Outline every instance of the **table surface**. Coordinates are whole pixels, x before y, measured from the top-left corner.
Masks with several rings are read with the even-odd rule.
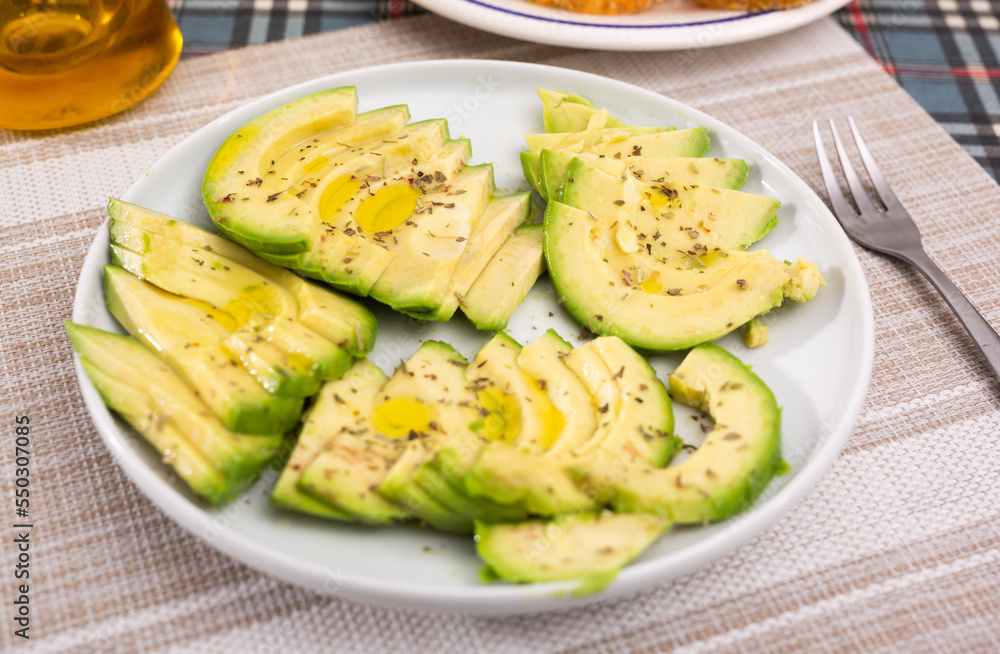
[[[83,128],[32,135],[0,131],[0,169],[11,192],[0,194],[0,289],[0,385],[5,416],[29,415],[32,429],[31,641],[16,640],[5,610],[0,650],[51,652],[511,652],[867,652],[1000,651],[1000,449],[1000,386],[942,300],[911,268],[857,248],[872,294],[876,333],[874,369],[867,403],[842,453],[812,491],[778,522],[747,544],[709,565],[634,596],[560,613],[495,618],[396,610],[313,593],[248,568],[179,527],[137,490],[98,435],[85,408],[61,322],[70,317],[83,259],[104,219],[107,197],[120,195],[156,160],[201,126],[263,94],[327,74],[391,62],[473,56],[562,66],[620,79],[697,107],[759,142],[824,196],[810,131],[811,120],[863,116],[869,145],[905,206],[913,208],[930,254],[994,325],[1000,325],[1000,260],[994,219],[1000,188],[976,161],[911,97],[831,19],[765,41],[708,49],[677,67],[677,53],[586,52],[516,41],[425,15],[220,52],[182,61],[161,89],[130,111]],[[15,454],[10,443],[0,451],[2,497],[12,497]],[[0,570],[13,571],[17,555],[9,527],[0,550]],[[242,43],[272,24],[243,12]],[[13,579],[0,585],[1,603],[13,607]],[[298,28],[325,24],[314,14]],[[986,98],[976,76],[968,88]],[[295,21],[284,9],[285,35]],[[39,180],[59,180],[38,193]],[[193,4],[175,7],[183,18]]]
[[[854,0],[833,16],[923,108],[996,179],[1000,168],[1000,3],[983,0]],[[217,0],[174,0],[173,8],[185,38],[183,57],[190,57],[235,47],[301,36],[376,21],[403,18],[423,10],[406,0],[313,0],[306,2],[221,2]]]

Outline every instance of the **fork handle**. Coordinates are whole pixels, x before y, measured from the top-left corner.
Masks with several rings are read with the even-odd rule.
[[[975,307],[959,289],[931,259],[922,251],[899,253],[899,255],[917,268],[931,283],[935,287],[951,308],[985,357],[996,375],[1000,379],[1000,337]]]

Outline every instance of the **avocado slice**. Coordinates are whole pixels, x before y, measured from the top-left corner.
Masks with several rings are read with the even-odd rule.
[[[571,350],[552,336],[541,344],[577,378],[574,384],[562,378],[566,373],[550,361],[538,356],[537,367],[547,371],[546,388],[555,404],[567,412],[558,414],[567,426],[584,419],[586,427],[574,427],[565,442],[561,436],[555,440],[556,445],[534,453],[517,441],[511,446],[500,443],[489,443],[467,474],[465,481],[469,493],[488,497],[497,502],[522,505],[531,514],[550,516],[570,512],[593,511],[612,497],[604,488],[591,482],[586,473],[592,466],[614,470],[635,465],[663,466],[681,445],[672,435],[673,421],[671,405],[665,389],[646,360],[617,338],[603,337]]]
[[[236,262],[283,286],[291,292],[298,304],[299,322],[356,357],[365,356],[373,347],[376,331],[376,321],[371,311],[357,301],[345,297],[317,284],[309,282],[283,268],[267,263],[233,241],[188,222],[111,197],[108,202],[107,212],[110,218],[111,241],[134,252],[141,252],[150,247],[150,236],[161,236],[216,254]]]
[[[634,157],[703,157],[709,150],[710,140],[706,130],[702,128],[676,130],[672,128],[655,128],[661,130],[629,136],[627,132],[620,129],[588,130],[572,134],[529,135],[535,137],[529,140],[529,151],[521,154],[521,164],[526,178],[535,189],[542,193],[541,164],[541,151],[545,149],[590,154],[616,160],[628,159]]]
[[[539,152],[543,149],[553,149],[557,150],[566,149],[582,151],[586,151],[590,148],[605,145],[609,143],[622,142],[630,138],[664,133],[675,132],[677,128],[661,126],[649,126],[629,127],[623,127],[588,129],[567,133],[554,133],[526,134],[525,138],[529,152]],[[691,134],[687,134],[684,138],[689,138]]]
[[[529,191],[505,196],[493,198],[487,206],[468,240],[467,246],[460,259],[448,287],[448,293],[436,313],[426,318],[441,322],[449,320],[460,305],[461,301],[492,258],[515,230],[527,220],[531,211],[531,195]]]
[[[551,133],[583,131],[593,124],[595,115],[602,113],[588,100],[577,94],[570,94],[563,91],[554,91],[538,88],[536,92],[541,100],[543,109],[543,120],[545,131]],[[623,122],[610,116],[603,117],[602,127],[613,128],[626,126]]]
[[[321,379],[332,379],[340,377],[353,360],[350,354],[303,325],[298,321],[298,305],[293,295],[285,288],[260,274],[225,257],[160,236],[147,235],[148,252],[137,253],[112,243],[112,260],[132,273],[171,293],[207,303],[232,316],[238,329],[234,335],[241,353],[253,348],[253,344],[266,341],[285,352],[290,359],[299,361]]]
[[[443,188],[426,193],[418,201],[420,205],[408,221],[392,233],[392,242],[385,245],[398,255],[381,275],[371,290],[371,297],[387,304],[395,309],[419,316],[436,313],[444,302],[452,279],[469,241],[495,190],[492,165],[487,164],[478,166],[466,166]]]
[[[664,249],[662,258],[650,255],[644,248],[624,254],[618,235],[609,232],[607,219],[594,219],[591,213],[557,202],[549,202],[545,216],[545,256],[550,277],[565,309],[579,322],[597,334],[618,336],[634,347],[654,352],[686,349],[723,336],[753,318],[781,304],[785,296],[794,297],[803,280],[821,278],[815,265],[807,262],[805,270],[777,260],[764,251],[670,255]],[[797,297],[810,297],[806,292]]]
[[[724,519],[747,509],[771,480],[781,463],[780,412],[773,395],[764,382],[739,360],[719,346],[708,344],[693,349],[670,376],[670,392],[675,399],[706,412],[716,422],[702,445],[683,462],[661,469],[636,466],[619,475],[612,484],[613,505],[617,511],[637,511],[669,516],[677,523],[697,524]]]
[[[544,149],[540,153],[540,183],[538,189],[544,199],[562,200],[562,187],[568,177],[570,165],[574,159],[578,159],[614,177],[632,177],[638,180],[657,183],[668,183],[674,187],[707,186],[736,190],[744,185],[748,176],[748,167],[745,161],[738,159],[640,156],[617,159],[597,155]]]
[[[326,384],[313,411],[306,422],[299,442],[317,453],[308,461],[308,451],[301,455],[302,469],[297,471],[287,468],[289,495],[296,500],[304,495],[312,498],[324,506],[351,516],[354,520],[368,524],[386,524],[408,518],[410,514],[403,508],[385,499],[375,489],[386,473],[406,449],[406,441],[378,434],[372,424],[372,406],[374,399],[388,379],[378,368],[366,361],[358,361],[343,378]]]
[[[543,241],[542,223],[520,226],[503,244],[469,288],[460,304],[463,312],[477,329],[492,331],[504,329],[516,309],[524,300],[533,285],[544,270]]]
[[[388,379],[382,371],[366,360],[357,360],[342,379],[326,382],[307,413],[293,449],[271,493],[271,502],[277,506],[317,516],[353,522],[356,515],[367,515],[367,509],[348,511],[338,508],[339,504],[325,501],[327,497],[344,498],[347,509],[354,502],[364,502],[372,493],[361,484],[354,484],[361,492],[340,493],[346,475],[364,474],[367,469],[352,462],[328,477],[324,475],[314,483],[323,489],[308,493],[301,491],[298,486],[304,472],[318,456],[328,457],[325,469],[331,469],[336,456],[330,452],[343,453],[342,449],[334,447],[324,448],[334,439],[343,436],[342,445],[347,445],[350,437],[359,441],[357,432],[366,421],[359,410]]]
[[[406,450],[388,472],[377,489],[383,496],[406,507],[419,518],[442,530],[471,534],[472,518],[450,510],[418,483],[417,476],[423,466],[431,462],[444,446],[458,451],[477,450],[486,440],[477,433],[490,415],[465,377],[466,360],[448,344],[427,340],[396,372],[376,398],[373,413],[376,429],[410,439]]]
[[[476,524],[477,552],[487,565],[482,577],[521,583],[579,580],[580,584],[572,594],[588,594],[600,591],[616,577],[621,568],[644,551],[670,527],[670,519],[646,514],[611,513],[605,512],[559,516],[550,520],[533,520],[510,524]]]
[[[105,269],[105,296],[109,310],[128,332],[139,339],[162,358],[202,399],[227,428],[238,433],[257,434],[283,433],[294,426],[300,417],[303,403],[302,397],[270,393],[248,370],[237,363],[239,357],[225,344],[231,333],[225,324],[234,322],[230,316],[204,303],[192,302],[167,293],[139,279],[118,267],[107,265]],[[289,385],[297,386],[302,383],[301,375],[293,377],[289,368]]]
[[[163,459],[195,493],[213,505],[228,503],[249,486],[279,449],[282,435],[248,436],[228,431],[169,366],[134,338],[111,333],[66,321],[65,330],[87,374],[107,405],[120,415],[163,455]]]
[[[391,108],[368,121],[357,122],[357,97],[354,87],[344,87],[313,94],[277,108],[260,116],[230,135],[210,161],[203,180],[202,194],[209,213],[217,227],[230,238],[252,250],[277,254],[292,254],[308,250],[317,233],[319,222],[306,203],[285,192],[289,189],[275,165],[286,153],[293,152],[296,162],[326,144],[309,142],[319,134],[339,132],[335,139],[346,145],[337,147],[348,150],[354,143],[398,132],[409,116],[404,106]]]
[[[764,237],[778,222],[776,215],[781,203],[773,198],[733,190],[694,184],[638,179],[631,175],[611,175],[577,157],[570,164],[561,200],[564,204],[589,212],[609,225],[615,225],[619,249],[626,253],[645,248],[647,254],[658,257],[675,257],[679,249],[682,254],[690,250],[695,257],[720,250],[741,250]]]

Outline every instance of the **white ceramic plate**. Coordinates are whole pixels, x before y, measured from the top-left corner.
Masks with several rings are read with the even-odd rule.
[[[567,584],[485,585],[477,578],[481,565],[470,539],[409,526],[367,528],[324,521],[273,509],[266,499],[274,473],[229,507],[207,510],[159,460],[157,452],[108,411],[77,364],[86,403],[105,442],[133,481],[174,520],[222,551],[258,569],[317,591],[410,608],[484,613],[525,612],[564,607],[633,592],[700,567],[744,543],[779,518],[815,483],[837,454],[855,422],[867,390],[873,357],[873,322],[868,288],[851,246],[828,210],[806,184],[761,147],[710,117],[658,94],[605,78],[569,70],[520,63],[477,61],[431,61],[376,67],[310,81],[254,101],[198,130],[159,160],[123,195],[127,200],[204,225],[210,225],[200,197],[201,175],[213,153],[230,133],[259,114],[291,100],[327,88],[356,84],[363,110],[408,102],[414,120],[446,116],[453,132],[472,138],[475,162],[493,161],[499,188],[526,188],[517,159],[525,133],[541,131],[541,109],[534,87],[559,88],[581,93],[628,123],[708,127],[713,141],[711,156],[741,157],[752,164],[747,189],[781,199],[780,225],[760,243],[780,258],[804,257],[817,261],[829,283],[812,303],[780,307],[771,313],[771,344],[751,352],[733,334],[720,342],[756,369],[783,405],[783,453],[793,471],[775,480],[753,509],[735,519],[705,527],[674,529],[625,570],[602,594],[584,599],[558,596]],[[490,337],[461,320],[418,327],[390,311],[380,310],[377,345],[370,359],[388,372],[428,337],[451,342],[469,358]],[[510,333],[525,344],[551,326],[573,343],[581,330],[561,311],[545,276],[513,317]],[[112,330],[119,330],[102,303],[101,266],[108,261],[108,231],[105,223],[85,260],[74,306],[74,320]],[[663,378],[680,360],[680,356],[659,356],[652,360]],[[682,436],[696,437],[685,412],[677,411]]]
[[[620,16],[601,16],[581,14],[533,4],[528,0],[414,0],[430,11],[460,23],[509,37],[546,44],[590,49],[644,51],[687,50],[749,41],[774,35],[803,26],[830,14],[846,4],[850,0],[815,0],[809,4],[791,9],[753,14],[736,11],[721,11],[698,7],[694,0],[662,0],[646,10],[635,14]]]

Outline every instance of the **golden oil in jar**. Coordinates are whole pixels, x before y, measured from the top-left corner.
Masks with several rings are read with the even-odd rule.
[[[156,89],[170,73],[180,54],[182,39],[177,24],[163,0],[3,0],[0,4],[0,128],[26,130],[58,128],[90,122],[122,111],[141,101]]]

